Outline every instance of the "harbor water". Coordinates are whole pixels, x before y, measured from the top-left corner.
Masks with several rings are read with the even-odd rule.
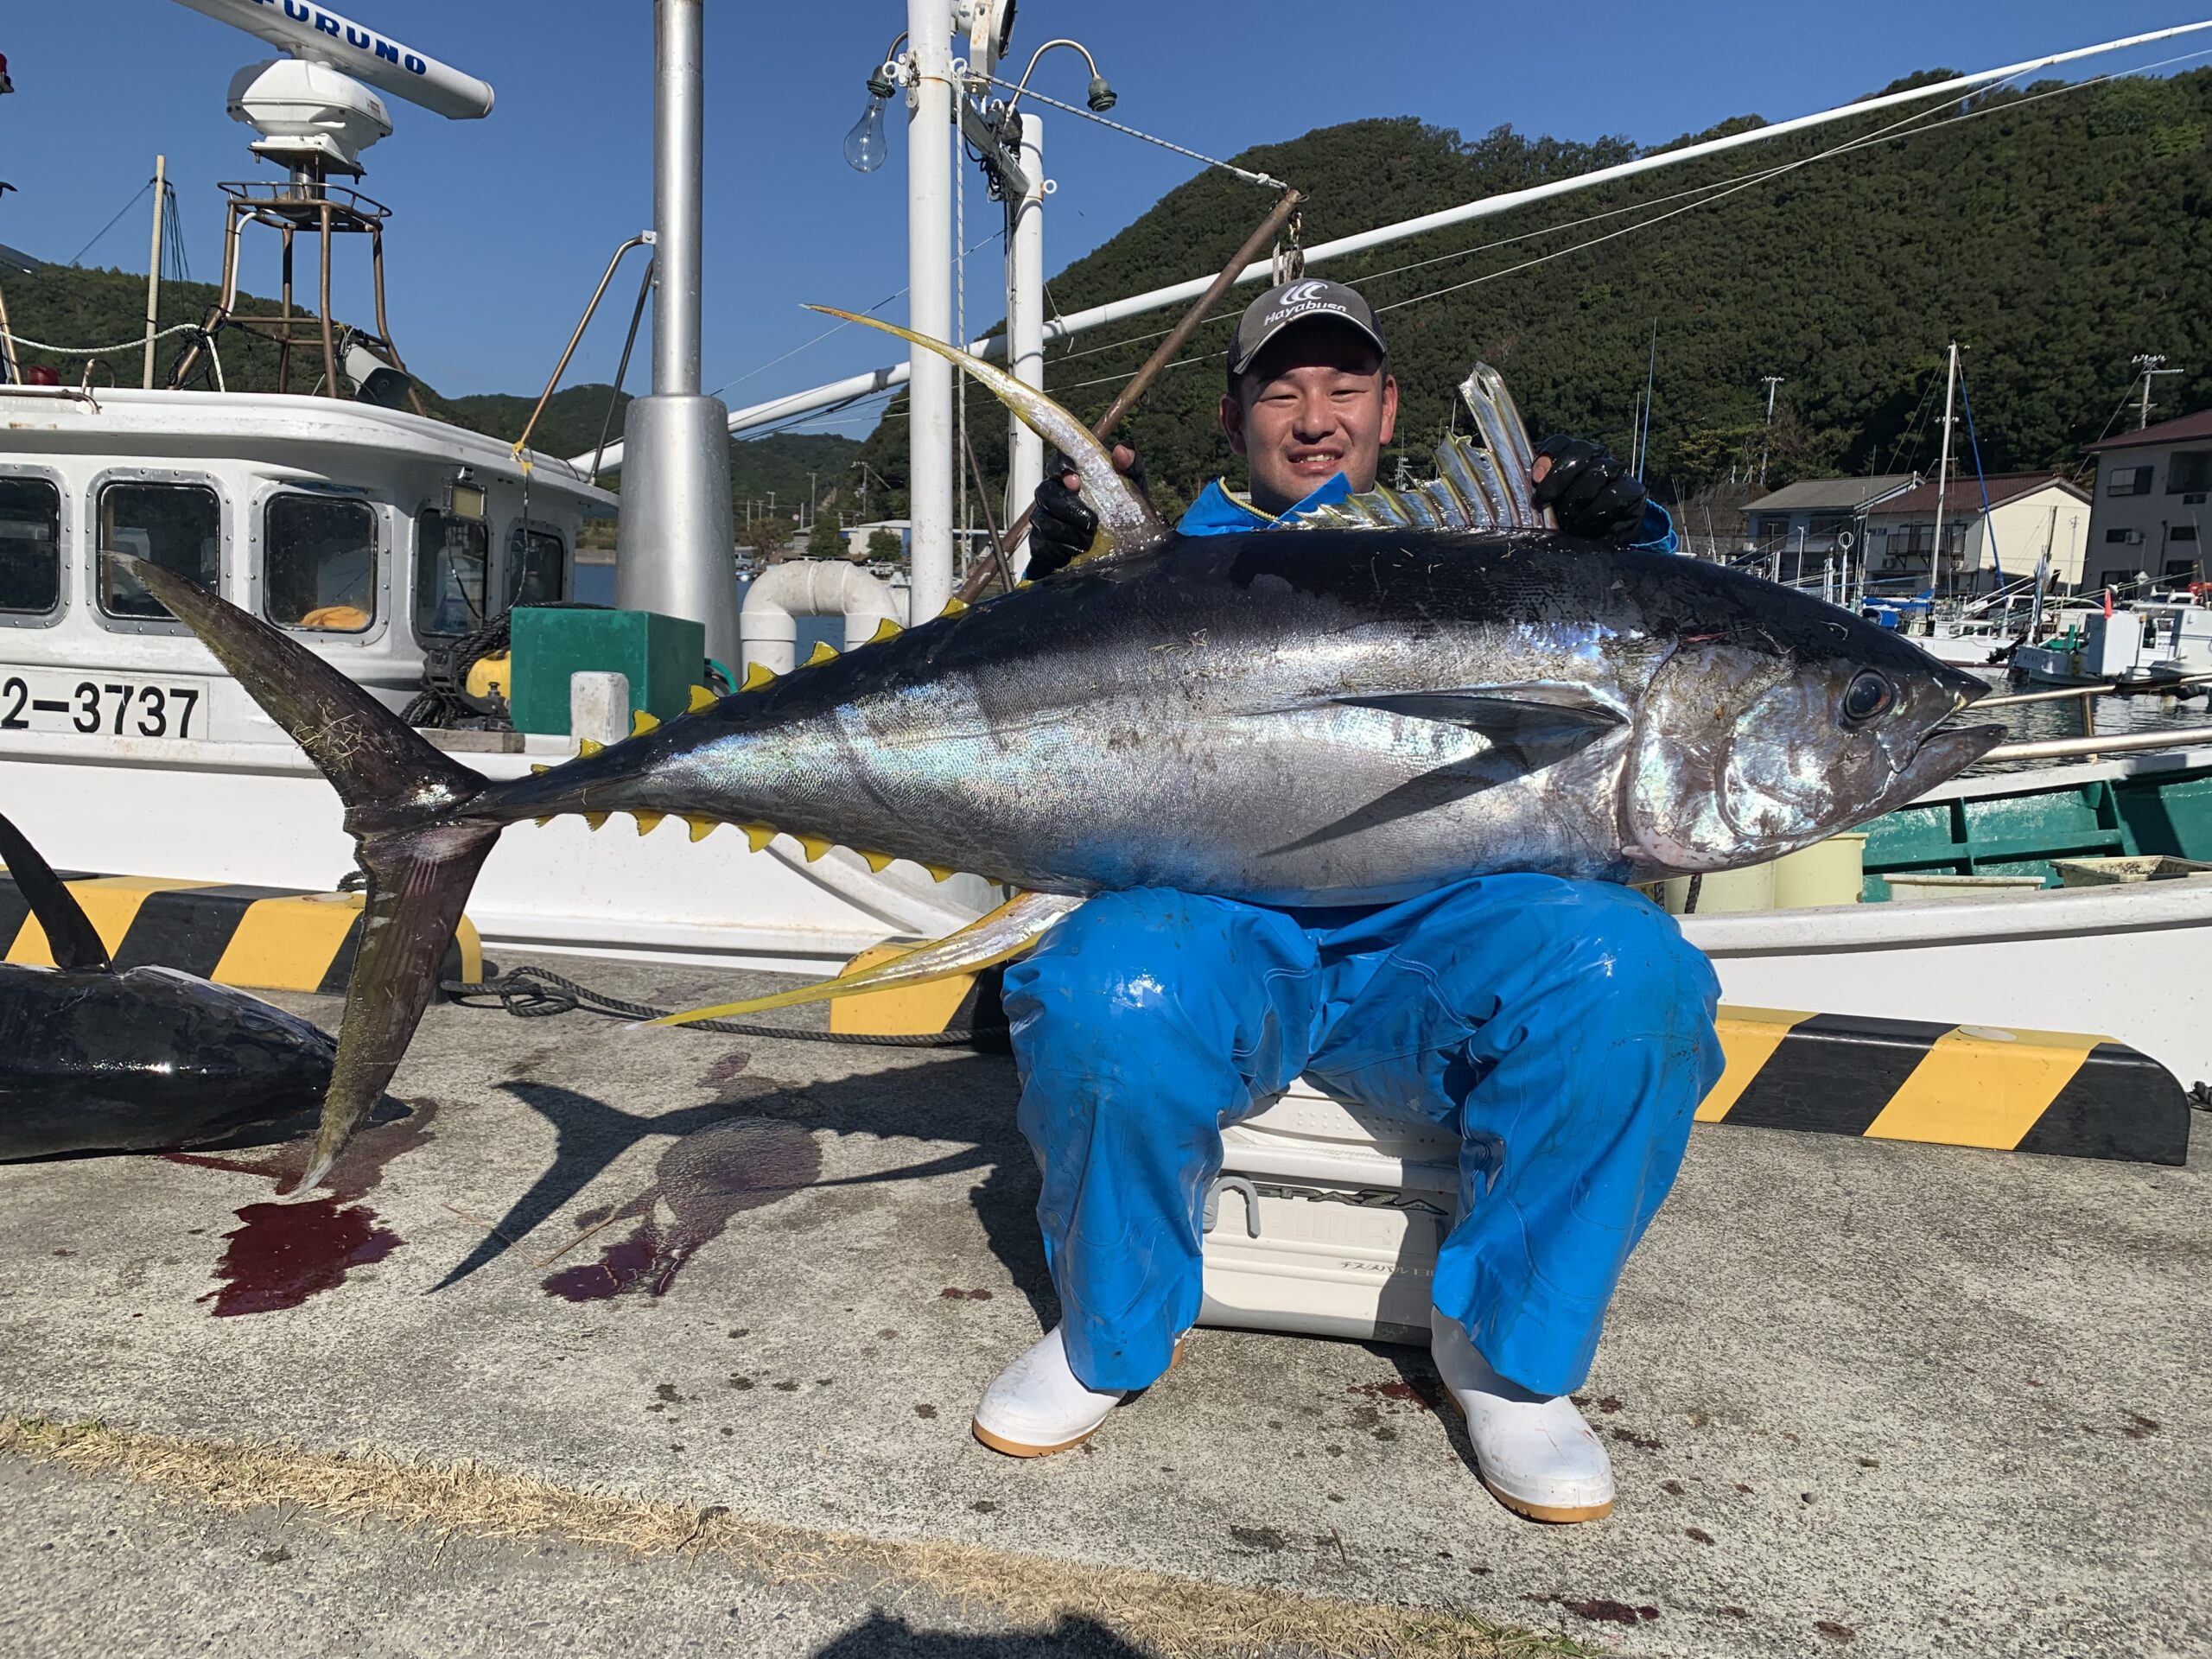
[[[2102,696],[2094,699],[2094,735],[2107,735],[2212,727],[2212,701],[2201,694],[2188,697],[2145,694]],[[1987,710],[1986,717],[1970,710],[1966,719],[1972,723],[2000,723],[2007,728],[2009,741],[2077,738],[2083,735],[2080,699],[2069,697]],[[2041,688],[2012,685],[1999,671],[1986,671],[1997,695]],[[2022,770],[2048,762],[2018,761],[1973,769],[1976,772]]]

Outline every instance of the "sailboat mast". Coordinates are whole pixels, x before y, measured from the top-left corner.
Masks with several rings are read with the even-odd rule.
[[[1931,554],[1930,588],[1932,592],[1942,557],[1942,537],[1945,499],[1954,416],[1953,412],[1957,372],[1958,348],[1955,340],[1949,343],[1948,356],[1946,392],[1936,488],[1934,545]]]

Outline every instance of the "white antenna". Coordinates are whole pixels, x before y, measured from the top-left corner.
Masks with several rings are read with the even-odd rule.
[[[491,86],[368,27],[304,0],[178,0],[180,3],[248,33],[289,54],[276,60],[246,67],[232,78],[228,98],[229,113],[261,133],[253,152],[309,174],[360,174],[359,152],[392,130],[390,115],[372,88],[454,119],[480,118],[490,113],[495,95]]]

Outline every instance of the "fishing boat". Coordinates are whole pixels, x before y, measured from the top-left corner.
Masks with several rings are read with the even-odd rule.
[[[249,393],[139,388],[0,385],[1,535],[38,582],[0,618],[0,798],[71,866],[166,880],[329,891],[353,867],[353,849],[329,788],[194,641],[99,563],[102,546],[124,547],[212,577],[226,595],[283,626],[397,709],[416,697],[432,656],[514,604],[572,602],[582,522],[620,509],[617,602],[702,620],[712,655],[738,669],[765,656],[714,620],[734,598],[728,522],[713,517],[717,486],[652,461],[657,410],[699,444],[909,382],[918,410],[950,407],[950,385],[904,364],[730,412],[662,360],[698,337],[697,194],[669,189],[655,237],[655,392],[633,404],[625,439],[569,461],[484,438],[411,410],[408,372],[377,306],[376,327],[340,333],[324,308],[259,319],[235,315],[237,245],[258,226],[329,253],[325,223],[353,227],[375,245],[390,211],[331,176],[359,178],[359,148],[391,130],[370,86],[457,118],[487,113],[490,88],[419,51],[394,44],[405,72],[242,0],[187,0],[290,54],[242,79],[236,104],[286,178],[229,189],[224,308],[179,366],[215,369],[222,327],[261,326],[319,382],[310,390]],[[995,890],[971,877],[939,884],[916,865],[875,869],[842,849],[815,856],[784,836],[757,849],[733,832],[693,845],[670,830],[642,841],[564,820],[508,837],[479,882],[471,914],[487,946],[821,972],[885,938],[945,933],[990,906]],[[1007,333],[976,344],[1033,372],[1041,340],[1190,301],[1208,285],[1202,277],[1046,321],[1039,225],[1047,192],[1035,163],[1036,113],[994,103],[977,113],[1010,218]],[[1862,103],[1459,207],[1304,250],[1314,264],[1865,111]],[[942,43],[914,44],[893,70],[936,114],[915,119],[912,207],[932,223],[946,220],[950,82],[931,71]],[[923,488],[906,527],[912,556],[893,609],[931,614],[953,589],[957,537],[948,502]],[[575,754],[579,734],[439,728],[432,741],[494,779]],[[656,163],[672,177],[697,165],[699,134],[679,39],[658,69]],[[917,254],[911,314],[928,333],[950,335],[950,270]],[[948,424],[912,420],[914,477],[950,482]],[[882,596],[862,591],[801,622],[871,631]],[[1005,49],[1004,9],[980,8],[970,72],[987,73]],[[1015,441],[1013,496],[1042,467],[1027,432]],[[620,503],[597,480],[618,466],[626,475]],[[1260,261],[1224,276],[1252,283],[1270,273]]]
[[[2108,683],[2128,688],[2162,686],[2212,671],[2212,613],[2193,592],[2125,602],[2072,613],[2063,630],[2037,644],[2023,644],[2010,658],[2012,677],[2029,683],[2058,686],[2080,686]]]

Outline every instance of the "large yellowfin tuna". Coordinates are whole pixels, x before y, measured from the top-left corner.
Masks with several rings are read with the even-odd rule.
[[[1494,375],[1471,381],[1490,444],[1440,456],[1449,488],[1359,497],[1328,527],[1183,539],[1164,525],[1072,415],[988,365],[924,340],[987,384],[1080,470],[1111,545],[1060,575],[722,699],[540,775],[495,785],[442,754],[358,687],[278,632],[168,571],[132,567],[309,753],[342,795],[369,885],[367,915],[309,1185],[377,1100],[406,1049],[475,873],[505,824],[564,813],[740,825],[760,845],[776,831],[1006,882],[1025,895],[964,932],[880,969],[749,1007],[949,972],[1016,953],[1090,893],[1154,884],[1281,906],[1386,902],[1477,873],[1519,870],[1627,881],[1773,859],[1909,800],[1972,762],[2002,734],[1942,725],[1986,688],[1898,639],[1817,600],[1713,564],[1577,541],[1542,526],[1527,497],[1526,435]]]

